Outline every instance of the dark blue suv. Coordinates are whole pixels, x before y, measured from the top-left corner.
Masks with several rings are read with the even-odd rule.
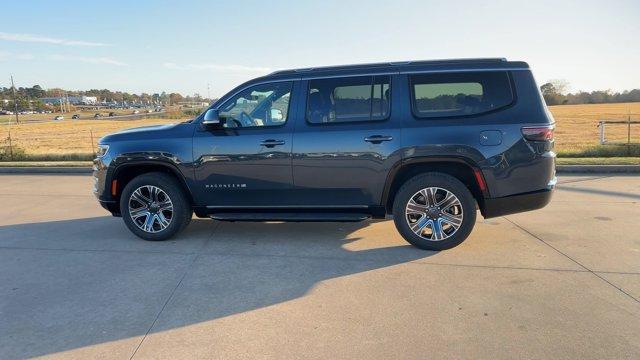
[[[100,141],[98,158],[94,161],[95,193],[103,207],[122,219],[132,232],[146,240],[166,240],[187,226],[193,216],[233,221],[356,221],[393,215],[396,227],[407,241],[422,249],[443,250],[460,244],[470,233],[475,224],[477,208],[487,218],[541,208],[549,203],[555,183],[554,121],[546,107],[527,63],[498,59],[468,59],[352,65],[279,71],[244,83],[221,98],[196,119],[179,124],[137,128],[106,136]]]

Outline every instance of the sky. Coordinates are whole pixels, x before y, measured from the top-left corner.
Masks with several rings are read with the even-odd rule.
[[[563,79],[569,82],[571,91],[612,89],[618,91],[640,87],[640,0],[578,1],[466,1],[403,1],[332,1],[239,1],[34,1],[2,1],[2,20],[0,24],[0,87],[9,87],[12,74],[18,87],[38,84],[44,88],[60,87],[71,90],[103,89],[153,93],[163,91],[217,97],[244,81],[280,69],[373,62],[480,57],[504,57],[529,63],[539,84],[552,79]]]

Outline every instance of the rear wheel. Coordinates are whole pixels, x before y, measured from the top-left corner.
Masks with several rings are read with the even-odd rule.
[[[190,203],[181,186],[175,178],[164,173],[155,172],[141,175],[130,181],[124,189],[121,195],[120,204],[121,213],[126,226],[136,235],[144,240],[158,241],[167,240],[185,228],[191,220],[192,214]]]
[[[457,179],[449,175],[441,173],[424,173],[409,179],[400,189],[395,197],[393,206],[394,222],[401,235],[411,244],[422,249],[431,250],[444,250],[457,246],[467,238],[475,225],[476,215],[475,199],[465,185]]]

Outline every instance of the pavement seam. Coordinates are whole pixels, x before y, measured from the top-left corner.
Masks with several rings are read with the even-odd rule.
[[[606,175],[608,176],[590,177],[582,179],[569,180],[565,181],[559,181],[557,185],[560,186],[560,185],[573,183],[589,181],[593,180],[597,180],[601,179],[608,178],[612,177],[612,175]]]
[[[554,198],[553,202],[556,203],[570,204],[583,203],[592,203],[596,202],[599,204],[638,204],[638,201],[605,201],[583,200],[555,200]]]
[[[122,253],[141,254],[164,255],[197,255],[205,257],[209,256],[213,257],[218,256],[257,257],[290,258],[317,260],[335,260],[357,262],[376,262],[380,260],[376,259],[353,259],[337,257],[323,256],[292,255],[272,254],[252,254],[232,253],[228,252],[222,253],[187,252],[157,251],[124,250],[102,249],[71,249],[15,247],[0,246],[0,250],[22,250],[45,251],[79,252],[100,253]],[[498,266],[471,264],[465,264],[426,262],[418,260],[405,262],[408,264],[425,265],[476,268],[497,269],[520,270],[548,271],[563,272],[595,272],[605,274],[636,275],[640,275],[640,273],[628,272],[605,271],[582,269],[541,268],[508,266]]]
[[[589,273],[590,272],[605,273],[627,275],[640,275],[640,273],[591,270],[583,266],[582,269],[539,268],[511,266],[498,266],[471,264],[439,263],[429,262],[425,262],[418,259],[405,262],[406,264],[427,265],[432,265],[458,267],[484,268],[493,269],[531,270],[546,271],[569,272]],[[360,262],[378,262],[378,259],[353,259],[337,257],[325,256],[294,255],[276,254],[248,254],[228,252],[224,252],[222,253],[202,253],[201,256],[209,256],[213,257],[218,256],[258,257],[289,258],[293,258],[317,260],[334,260]]]
[[[187,252],[165,251],[152,251],[130,250],[104,249],[79,249],[57,248],[24,247],[4,246],[0,246],[0,250],[23,250],[46,251],[55,251],[72,252],[109,253],[121,253],[144,254],[155,254],[178,255],[194,255],[198,252]]]
[[[557,248],[553,246],[541,238],[517,223],[511,220],[506,217],[502,217],[517,227],[522,231],[528,234],[549,247],[573,262],[579,266],[583,268],[595,276],[608,284],[616,289],[636,302],[640,304],[640,299],[638,299],[621,288],[612,283],[605,278],[601,276],[596,272],[588,268],[584,265],[571,257]]]
[[[94,196],[88,195],[65,194],[37,194],[33,193],[27,194],[3,193],[0,193],[0,196],[4,196],[31,197],[54,197],[58,198],[62,197],[83,198],[95,198]]]
[[[283,258],[290,258],[316,260],[331,260],[355,262],[379,262],[379,259],[353,259],[337,257],[323,256],[294,255],[272,254],[247,254],[226,252],[224,253],[202,253],[201,256],[206,257],[214,257],[219,256],[223,257],[227,256],[246,257],[260,257]],[[411,260],[404,262],[405,264],[422,265],[431,265],[456,267],[479,268],[494,269],[527,270],[547,271],[568,272],[589,272],[588,270],[572,269],[539,268],[507,266],[494,266],[488,265],[466,264],[442,263],[425,262],[418,260]]]
[[[497,266],[485,265],[463,264],[441,263],[430,263],[426,262],[414,261],[409,264],[428,265],[447,266],[454,267],[477,268],[485,269],[506,270],[524,270],[543,271],[560,272],[583,273],[588,273],[588,270],[572,269],[541,268],[522,267],[512,266]]]
[[[169,295],[149,328],[135,349],[131,356],[129,360],[133,359],[140,348],[153,328],[166,307],[171,300],[191,269],[206,247],[209,242],[213,237],[213,235],[217,229],[221,225],[218,222],[213,228],[209,236],[198,251],[196,252],[191,261],[187,266],[184,271],[180,279]]]

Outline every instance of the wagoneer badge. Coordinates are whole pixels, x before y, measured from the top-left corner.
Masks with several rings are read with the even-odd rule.
[[[212,188],[212,189],[229,188],[246,188],[247,186],[246,184],[232,183],[227,183],[225,184],[206,184],[205,186],[207,189]]]

